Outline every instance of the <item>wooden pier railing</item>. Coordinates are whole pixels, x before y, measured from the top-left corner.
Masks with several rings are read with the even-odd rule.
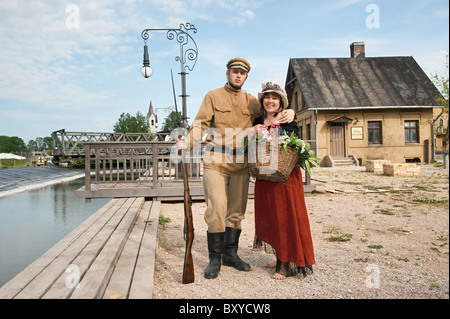
[[[160,141],[154,142],[145,141],[141,142],[84,142],[85,152],[85,186],[75,192],[79,196],[88,200],[92,198],[135,197],[141,196],[155,198],[159,200],[170,199],[182,200],[184,190],[181,160],[174,142],[166,142]],[[192,197],[200,199],[204,198],[203,187],[201,182],[203,169],[202,155],[199,151],[187,153],[187,165]],[[304,175],[305,192],[311,192],[313,188],[309,174],[305,170]],[[253,183],[250,184],[249,195],[253,196]]]

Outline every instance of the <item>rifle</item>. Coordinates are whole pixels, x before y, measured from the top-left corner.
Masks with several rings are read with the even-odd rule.
[[[184,261],[182,283],[185,284],[194,283],[194,267],[192,255],[191,251],[194,238],[194,230],[192,212],[192,200],[190,194],[189,184],[188,179],[187,166],[185,162],[184,149],[182,152],[182,157],[184,176],[184,212],[185,216],[184,225],[184,235],[186,243],[185,250],[185,256]],[[173,92],[177,121],[179,125],[181,124],[179,119],[177,107],[176,97],[173,78],[172,69],[171,71]],[[183,138],[180,134],[178,138]]]
[[[183,284],[194,283],[194,269],[193,260],[191,252],[193,242],[194,238],[194,232],[192,212],[192,200],[190,194],[187,169],[185,161],[183,159],[184,179],[184,211],[185,215],[184,232],[185,240],[186,242],[185,253],[182,282]],[[184,149],[182,152],[184,153]]]

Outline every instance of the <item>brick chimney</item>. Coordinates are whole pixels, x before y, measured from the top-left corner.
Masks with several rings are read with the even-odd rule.
[[[365,43],[363,42],[354,42],[350,45],[351,57],[354,58],[358,57],[361,58],[365,58]]]

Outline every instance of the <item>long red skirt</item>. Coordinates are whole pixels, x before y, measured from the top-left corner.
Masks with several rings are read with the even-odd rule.
[[[303,267],[315,264],[313,245],[304,194],[302,176],[300,168],[296,167],[285,182],[274,182],[259,180],[256,181],[254,194],[255,216],[255,228],[256,236],[263,241],[271,245],[276,252],[277,258],[283,262],[293,262],[299,267]]]

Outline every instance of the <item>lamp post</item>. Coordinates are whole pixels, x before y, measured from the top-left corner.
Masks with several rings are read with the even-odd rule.
[[[144,40],[144,56],[143,63],[142,74],[146,79],[152,75],[152,71],[150,67],[150,63],[148,51],[147,41],[149,38],[149,32],[156,31],[166,31],[167,39],[172,40],[176,39],[180,46],[180,55],[174,58],[175,60],[180,62],[181,70],[180,74],[181,76],[182,98],[182,107],[183,127],[186,128],[187,122],[187,99],[188,95],[186,93],[186,78],[187,70],[193,71],[198,57],[198,49],[193,37],[187,32],[191,31],[196,34],[197,30],[191,23],[181,24],[178,29],[147,29],[143,30],[141,35]]]

